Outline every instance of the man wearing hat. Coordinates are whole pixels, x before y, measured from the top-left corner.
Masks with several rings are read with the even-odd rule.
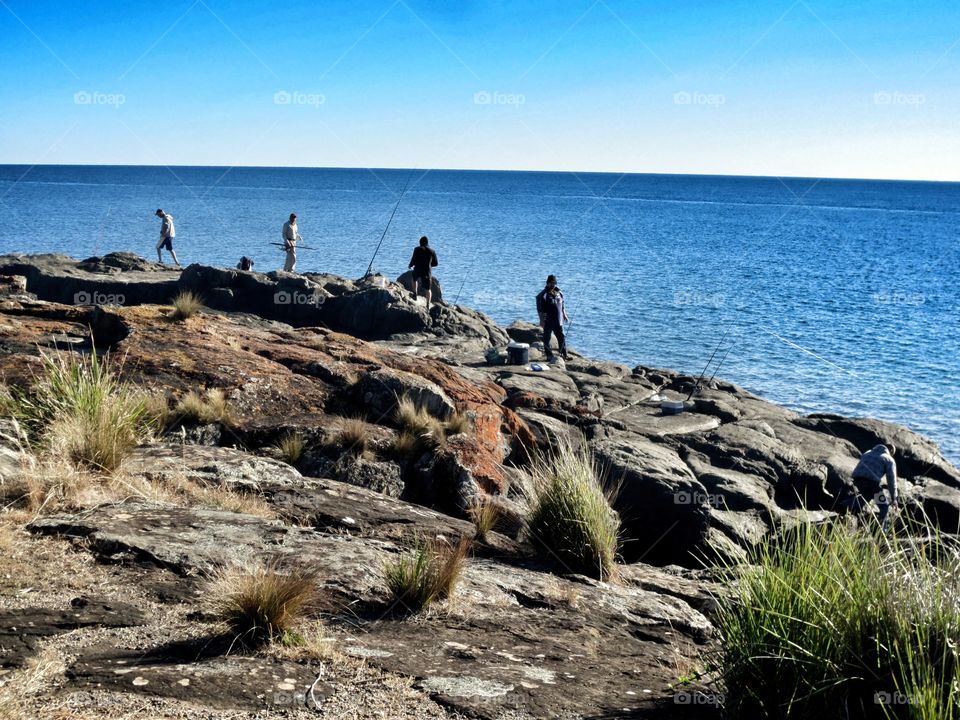
[[[550,345],[551,335],[556,334],[559,354],[566,360],[567,356],[564,331],[562,325],[569,322],[564,305],[564,297],[558,286],[555,275],[550,274],[547,279],[545,288],[537,295],[536,300],[537,309],[543,334],[543,346],[549,362],[554,358]]]

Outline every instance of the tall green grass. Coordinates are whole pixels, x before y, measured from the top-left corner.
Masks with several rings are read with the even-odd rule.
[[[119,379],[110,359],[98,357],[95,351],[86,357],[62,352],[41,355],[42,369],[29,390],[20,392],[16,398],[16,414],[26,428],[32,444],[69,460],[74,464],[105,472],[113,471],[146,434],[150,425],[146,396],[137,389]]]
[[[418,612],[435,601],[452,595],[468,558],[471,545],[469,540],[461,539],[455,543],[440,538],[427,542],[418,539],[413,549],[390,560],[382,568],[383,577],[395,605],[409,612]]]
[[[562,445],[555,448],[548,454],[536,454],[531,457],[525,493],[529,507],[524,534],[532,548],[545,559],[569,570],[603,580],[616,578],[617,572],[616,560],[621,520],[611,506],[611,498],[615,491],[606,486],[588,450]]]
[[[850,530],[842,522],[823,526],[801,525],[778,541],[757,547],[750,565],[725,567],[735,592],[720,601],[717,622],[721,635],[718,668],[721,675],[728,717],[741,720],[765,717],[825,720],[829,718],[908,718],[912,720],[953,720],[960,717],[960,655],[960,554],[930,527],[921,527],[919,534],[889,538],[878,531]]]

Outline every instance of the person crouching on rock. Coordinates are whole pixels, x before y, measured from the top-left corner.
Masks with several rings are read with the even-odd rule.
[[[295,272],[297,258],[296,255],[296,248],[297,242],[302,240],[298,230],[296,214],[291,213],[287,222],[284,223],[282,230],[283,247],[286,254],[286,258],[283,270],[289,272]]]
[[[161,251],[165,248],[169,251],[178,268],[180,265],[173,247],[173,240],[175,236],[175,228],[172,216],[165,212],[162,208],[157,208],[155,215],[162,219],[160,234],[160,239],[156,247],[158,258],[158,262],[163,263]]]
[[[432,268],[438,266],[437,256],[433,249],[429,247],[429,240],[425,235],[419,239],[419,244],[414,250],[408,267],[413,269],[414,296],[421,294],[421,288],[426,298],[427,307],[430,307],[432,295]]]
[[[848,486],[844,497],[840,498],[839,505],[842,511],[850,511],[858,515],[862,513],[871,499],[875,499],[879,510],[877,520],[883,524],[891,507],[896,510],[898,506],[897,483],[897,470],[894,458],[897,449],[891,444],[880,444],[863,453],[852,475],[853,487]],[[885,477],[887,484],[887,493],[883,493],[882,482]]]
[[[548,361],[552,361],[554,357],[550,345],[551,335],[556,334],[559,354],[566,360],[568,357],[562,324],[569,321],[564,305],[564,297],[558,286],[555,275],[548,275],[545,288],[536,296],[536,304],[543,335],[544,350],[547,355]]]

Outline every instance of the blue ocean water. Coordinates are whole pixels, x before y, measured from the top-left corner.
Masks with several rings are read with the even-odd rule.
[[[801,412],[830,411],[898,421],[935,439],[955,463],[960,457],[960,184],[847,180],[566,173],[337,169],[0,166],[0,252],[63,252],[80,258],[122,249],[152,257],[160,226],[154,211],[160,205],[175,217],[180,261],[234,266],[242,254],[255,258],[259,271],[281,267],[280,228],[288,213],[297,212],[303,237],[320,251],[301,251],[298,269],[362,276],[403,185],[410,184],[373,267],[392,277],[403,271],[419,236],[427,233],[441,260],[437,272],[448,298],[475,306],[505,325],[516,318],[535,319],[533,298],[548,273],[558,274],[573,319],[569,341],[580,351],[593,356],[699,373],[722,338],[717,360],[726,357],[718,375]]]

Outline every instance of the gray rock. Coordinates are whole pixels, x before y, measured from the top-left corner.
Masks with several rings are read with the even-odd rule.
[[[542,341],[543,330],[536,324],[520,320],[516,320],[506,327],[507,334],[511,340],[532,345],[533,343]]]
[[[612,486],[619,488],[614,500],[614,507],[620,514],[624,535],[623,555],[630,562],[640,559],[653,564],[667,564],[696,565],[696,555],[704,550],[704,541],[710,522],[707,493],[703,486],[673,449],[645,438],[621,433],[590,442],[590,447]]]
[[[357,457],[347,453],[338,460],[332,467],[333,476],[336,480],[394,497],[401,497],[405,487],[401,474],[401,469],[397,463],[390,461],[375,461]]]
[[[847,418],[830,414],[814,414],[795,421],[798,426],[835,436],[851,443],[859,454],[881,443],[893,443],[897,449],[896,459],[898,474],[908,478],[929,478],[960,490],[960,470],[943,457],[936,443],[900,425],[875,419]]]
[[[261,492],[267,487],[286,487],[302,485],[302,477],[296,469],[278,460],[256,456],[233,448],[190,445],[170,444],[140,446],[124,461],[123,470],[128,473],[143,476],[155,481],[171,482],[178,478],[185,478],[203,485],[247,492]]]
[[[396,278],[395,282],[413,294],[414,287],[412,270],[408,270]],[[431,298],[434,303],[443,300],[443,293],[442,288],[437,278],[432,276],[431,279]]]
[[[299,527],[285,527],[239,514],[130,502],[95,509],[82,515],[44,518],[30,525],[33,531],[83,537],[91,553],[109,559],[123,553],[188,575],[227,563],[276,556],[310,564],[319,571],[328,627],[345,621],[359,651],[369,664],[411,677],[453,708],[476,717],[497,718],[513,713],[523,717],[602,717],[628,709],[641,714],[672,705],[677,661],[691,662],[714,632],[708,619],[689,603],[701,604],[709,594],[708,585],[697,586],[694,576],[678,576],[672,590],[663,571],[633,569],[629,581],[618,585],[557,576],[517,563],[506,564],[492,558],[473,557],[463,572],[449,612],[431,615],[429,622],[404,622],[382,617],[384,604],[367,614],[362,607],[388,599],[379,573],[383,563],[401,550],[394,542],[349,534],[347,519],[329,533]],[[197,658],[196,647],[173,644],[148,651],[96,648],[82,654],[70,670],[76,682],[129,691],[163,694],[182,676],[218,697],[224,695],[200,678],[204,677],[233,689],[234,678],[248,687],[237,700],[246,708],[257,693],[269,692],[259,676],[291,678],[296,691],[313,679],[281,664],[252,675],[259,658],[241,658],[247,665],[227,666],[208,654]],[[356,502],[357,513],[365,512],[366,503]],[[134,667],[132,672],[116,673],[118,668]],[[425,509],[410,508],[410,512],[431,514]],[[344,485],[344,493],[363,492]],[[379,495],[383,503],[402,503]],[[189,660],[181,659],[191,649],[195,652]]]
[[[548,415],[520,407],[517,412],[534,434],[538,444],[543,450],[559,447],[570,447],[574,449],[580,449],[585,445],[586,439],[582,431],[578,428]]]
[[[445,418],[456,410],[454,403],[438,385],[418,375],[398,370],[383,369],[369,372],[362,376],[356,386],[356,393],[358,398],[371,414],[387,422],[392,421],[392,415],[398,400],[406,396],[419,406],[424,408],[434,416],[440,418]]]

